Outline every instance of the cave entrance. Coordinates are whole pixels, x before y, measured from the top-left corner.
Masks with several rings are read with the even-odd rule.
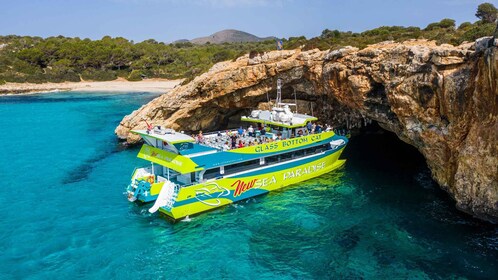
[[[349,164],[354,165],[361,169],[367,168],[368,169],[374,168],[376,172],[386,173],[397,172],[401,169],[428,169],[425,159],[421,153],[414,147],[400,140],[395,133],[383,129],[377,122],[373,121],[372,123],[359,129],[350,140],[346,149],[342,156],[347,159]]]

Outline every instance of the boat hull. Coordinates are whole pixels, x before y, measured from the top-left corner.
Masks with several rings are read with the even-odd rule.
[[[345,164],[345,160],[338,160],[344,148],[337,150],[330,150],[317,154],[277,164],[262,167],[239,174],[234,175],[216,180],[181,188],[175,201],[171,208],[165,207],[158,208],[161,213],[175,220],[207,211],[242,200],[267,193],[294,184],[322,175],[338,168]]]

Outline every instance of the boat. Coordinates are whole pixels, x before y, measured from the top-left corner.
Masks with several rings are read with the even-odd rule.
[[[195,138],[184,133],[157,126],[142,130],[131,130],[145,141],[138,154],[139,158],[149,162],[146,166],[134,170],[126,193],[130,201],[155,202],[148,212],[153,213],[157,211],[174,220],[178,220],[236,202],[260,195],[328,173],[344,165],[345,160],[339,158],[348,141],[346,137],[335,134],[330,128],[321,130],[310,131],[311,123],[316,122],[317,118],[309,115],[292,112],[290,108],[296,104],[282,103],[279,97],[272,110],[253,110],[250,115],[241,117],[241,121],[248,124],[248,130],[239,129],[222,131],[206,134],[199,133]],[[246,143],[245,147],[237,147],[238,142]],[[235,138],[237,146],[230,145]]]

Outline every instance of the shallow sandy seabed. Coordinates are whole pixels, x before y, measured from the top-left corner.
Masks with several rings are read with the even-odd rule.
[[[149,79],[141,81],[131,82],[124,79],[118,79],[113,81],[95,82],[94,81],[53,83],[44,83],[40,84],[28,83],[8,83],[0,86],[0,94],[22,94],[59,91],[99,91],[122,92],[165,92],[180,84],[183,80]]]

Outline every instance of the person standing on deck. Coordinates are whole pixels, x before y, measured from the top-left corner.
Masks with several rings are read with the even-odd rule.
[[[231,149],[235,149],[236,147],[237,136],[233,134],[230,136],[231,142]]]
[[[242,137],[244,133],[244,131],[242,127],[243,126],[239,127],[238,132],[239,136]]]
[[[254,136],[254,129],[252,125],[250,125],[248,129],[247,128],[248,134],[251,138],[252,137]]]
[[[307,134],[311,134],[312,128],[312,123],[310,122],[308,122],[306,126],[307,130]]]
[[[204,137],[202,131],[199,131],[199,133],[197,137],[198,141],[198,143],[204,143]]]

